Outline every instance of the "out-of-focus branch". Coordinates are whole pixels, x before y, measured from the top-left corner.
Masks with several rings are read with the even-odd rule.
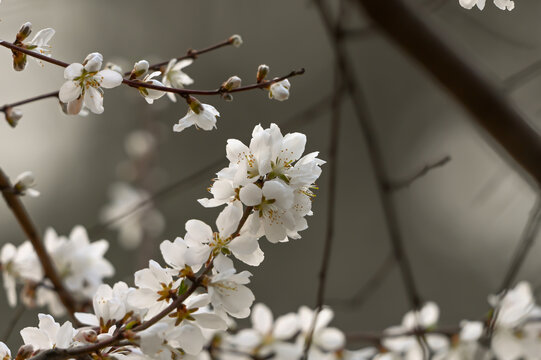
[[[420,178],[421,178],[428,174],[432,170],[436,168],[441,167],[448,163],[451,159],[451,157],[447,155],[441,159],[433,163],[430,163],[426,165],[416,173],[408,178],[402,180],[396,181],[391,181],[386,184],[387,191],[397,191],[408,187]]]
[[[477,123],[485,129],[517,164],[535,180],[536,186],[541,183],[541,138],[532,126],[504,95],[499,87],[474,64],[457,50],[429,20],[425,11],[404,0],[357,0],[370,16],[392,40],[398,44],[411,56],[420,62],[430,73],[459,100],[473,116]]]
[[[348,299],[330,299],[328,302],[336,306],[340,306],[359,309],[367,300],[383,282],[390,273],[396,263],[393,253],[391,251],[377,269],[356,293],[354,296]]]
[[[531,209],[529,218],[525,226],[519,243],[516,248],[510,265],[505,275],[501,285],[497,293],[501,293],[510,287],[516,279],[517,275],[527,256],[539,232],[539,228],[541,224],[541,198],[538,197],[532,209]]]
[[[331,8],[323,0],[314,0],[321,18],[329,36],[336,60],[344,83],[352,101],[354,111],[367,147],[369,157],[376,179],[379,198],[383,209],[384,217],[389,234],[389,239],[394,256],[398,264],[410,305],[414,309],[420,308],[422,301],[414,278],[411,264],[407,256],[400,231],[396,212],[394,208],[391,196],[386,190],[387,178],[382,153],[378,145],[369,117],[362,90],[357,82],[353,64],[348,56],[346,48],[340,40],[340,31],[336,31],[331,15]]]
[[[69,291],[65,287],[50,256],[47,251],[37,230],[33,222],[19,197],[16,193],[9,179],[4,172],[0,168],[0,189],[7,204],[13,213],[23,231],[30,241],[41,264],[44,274],[51,282],[62,303],[68,312],[72,317],[75,323],[80,323],[72,316],[78,310],[78,306],[77,302]]]

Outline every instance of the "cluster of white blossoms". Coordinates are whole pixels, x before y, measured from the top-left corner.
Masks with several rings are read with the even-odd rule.
[[[69,238],[59,237],[50,229],[45,236],[45,245],[67,288],[80,297],[92,295],[93,312],[77,312],[74,317],[84,326],[75,329],[71,322],[56,323],[51,315],[39,314],[39,327],[24,328],[21,332],[25,345],[19,353],[20,360],[50,349],[71,349],[113,340],[120,335],[129,342],[101,348],[101,355],[125,359],[208,359],[211,344],[219,338],[225,339],[219,352],[252,351],[243,339],[251,337],[248,330],[229,338],[226,331],[234,326],[234,318],[248,318],[255,298],[249,287],[251,272],[237,271],[231,256],[253,266],[259,265],[264,257],[258,243],[259,236],[265,235],[272,240],[285,241],[287,236],[298,237],[296,231],[306,228],[305,215],[309,214],[313,183],[320,175],[322,162],[314,152],[301,158],[307,138],[299,133],[282,135],[277,125],[272,124],[270,128],[255,127],[250,149],[235,139],[227,144],[227,155],[232,163],[218,174],[229,173],[231,180],[223,178],[216,181],[230,181],[236,196],[221,203],[228,204],[217,217],[215,231],[202,221],[193,219],[186,222],[186,234],[171,241],[165,240],[159,245],[166,266],[150,259],[148,267],[134,273],[134,288],[118,281],[113,287],[102,283],[103,277],[112,275],[112,266],[102,257],[107,247],[106,241],[90,243],[83,228],[75,228]],[[61,308],[50,285],[39,269],[39,260],[30,243],[26,242],[18,248],[8,243],[3,247],[1,257],[5,285],[12,305],[16,300],[15,286],[17,282],[31,282],[37,292],[44,291],[33,298],[40,305],[48,305],[55,316]],[[288,315],[276,321],[276,325],[260,323],[268,321],[270,311],[262,305],[258,305],[252,318],[259,334],[257,338],[270,346],[264,351],[279,351],[279,342],[295,336],[299,340],[290,353],[302,351],[302,343],[310,331],[315,313],[303,307],[297,315]],[[332,317],[330,310],[324,309],[319,316],[314,335],[313,353],[333,351],[343,348],[345,341],[342,332],[326,326]],[[269,343],[271,327],[275,328],[276,348]]]
[[[486,2],[486,0],[459,0],[460,5],[464,8],[469,9],[471,9],[476,6],[478,9],[483,10],[485,6]],[[503,10],[507,10],[511,11],[515,8],[515,4],[514,1],[510,0],[494,0],[494,5],[500,9]]]
[[[91,298],[102,283],[103,279],[114,275],[114,267],[103,257],[109,245],[106,240],[90,242],[86,231],[82,226],[78,226],[73,229],[68,237],[60,236],[52,229],[46,230],[44,237],[44,245],[66,288],[78,299],[82,300]],[[37,255],[30,241],[26,241],[17,247],[10,243],[4,244],[0,252],[0,262],[2,270],[3,281],[10,305],[15,306],[17,302],[17,284],[23,285],[22,299],[25,304],[32,306],[48,306],[51,313],[55,315],[63,315],[65,311],[50,280],[45,277]]]
[[[305,216],[312,215],[311,207],[313,194],[311,189],[316,188],[314,184],[321,174],[320,166],[326,162],[317,157],[319,152],[312,152],[302,157],[306,143],[306,135],[299,133],[293,133],[283,136],[277,124],[271,124],[270,128],[264,129],[259,125],[254,128],[249,146],[244,145],[241,141],[234,139],[228,140],[226,151],[230,165],[217,173],[217,177],[209,190],[213,197],[209,199],[200,199],[199,202],[206,207],[214,207],[226,204],[231,208],[240,204],[254,208],[247,222],[250,234],[259,237],[264,236],[273,243],[286,241],[290,238],[295,239],[300,238],[298,232],[308,228]]]

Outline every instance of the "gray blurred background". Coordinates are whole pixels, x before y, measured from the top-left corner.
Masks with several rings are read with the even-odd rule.
[[[12,41],[22,22],[31,21],[35,31],[50,26],[58,31],[52,41],[54,57],[69,62],[81,62],[89,52],[98,51],[127,70],[135,60],[163,61],[223,40],[238,32],[245,41],[240,49],[229,47],[201,57],[185,71],[196,80],[192,88],[213,89],[230,76],[239,75],[246,84],[253,82],[258,64],[268,64],[274,77],[304,66],[306,75],[292,79],[291,100],[281,103],[267,99],[266,92],[256,91],[235,95],[235,102],[225,102],[216,97],[200,99],[219,109],[218,131],[206,132],[191,128],[179,134],[172,131],[172,125],[187,112],[184,102],[172,104],[165,96],[150,107],[136,91],[122,86],[105,92],[105,114],[71,118],[61,113],[57,103],[50,99],[22,107],[24,116],[16,130],[0,121],[0,167],[13,178],[24,170],[34,171],[42,196],[24,201],[41,231],[50,226],[65,235],[78,223],[90,228],[98,223],[100,210],[108,201],[107,188],[118,179],[118,164],[125,160],[124,138],[130,131],[150,126],[160,135],[155,164],[161,168],[150,190],[156,191],[195,172],[220,158],[225,159],[225,143],[232,136],[248,143],[253,125],[283,124],[330,94],[333,88],[333,53],[317,12],[309,1],[215,0],[202,1],[80,0],[4,0],[0,6],[0,38]],[[425,71],[376,31],[348,39],[348,50],[366,97],[388,171],[394,181],[407,178],[427,164],[449,155],[452,160],[394,195],[402,233],[422,296],[441,305],[443,325],[452,325],[465,318],[480,318],[487,309],[486,296],[499,286],[534,200],[532,190],[486,141],[465,112]],[[340,145],[335,241],[329,272],[327,300],[350,299],[387,257],[389,244],[374,179],[360,129],[346,99]],[[541,58],[541,2],[518,0],[514,12],[503,12],[488,4],[484,12],[463,10],[455,0],[448,0],[430,15],[461,49],[496,79],[504,79]],[[266,258],[261,267],[248,269],[254,274],[251,286],[258,300],[271,306],[277,314],[294,311],[302,304],[314,306],[325,231],[328,173],[324,169],[309,225],[300,240],[273,246],[262,238],[260,242]],[[207,196],[206,189],[217,168],[159,199],[155,206],[166,216],[166,230],[142,253],[124,250],[117,244],[117,233],[93,227],[92,239],[105,238],[112,242],[108,257],[117,267],[117,279],[127,279],[150,255],[159,260],[158,242],[184,235],[184,221],[195,217],[212,224],[219,210],[202,208],[195,200]],[[396,266],[360,308],[335,303],[335,324],[345,331],[378,330],[400,322],[408,303]],[[22,74],[11,70],[11,53],[4,48],[0,57],[0,104],[58,89],[63,82],[62,69],[47,64],[42,70],[31,60]],[[289,124],[288,130],[308,134],[307,152],[320,150],[320,157],[327,160],[330,113],[321,109],[311,116]],[[509,94],[535,124],[540,120],[541,75]],[[21,243],[25,238],[5,205],[0,207],[0,242]],[[520,276],[539,285],[541,243],[534,247]],[[348,28],[360,29],[369,23],[352,12],[346,20]],[[20,325],[36,324],[35,313],[28,310]],[[0,296],[3,319],[10,319],[4,296]],[[19,337],[11,335],[11,344],[19,344]]]

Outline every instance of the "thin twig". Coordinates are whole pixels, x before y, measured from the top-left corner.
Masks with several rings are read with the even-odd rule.
[[[7,342],[13,331],[18,322],[26,310],[26,306],[22,303],[19,303],[13,313],[9,322],[6,326],[6,329],[3,335],[2,340],[3,342]]]
[[[521,239],[516,248],[509,267],[505,274],[504,278],[497,293],[501,293],[505,290],[510,288],[512,284],[516,279],[517,275],[527,256],[538,234],[541,221],[541,198],[538,196],[535,203],[530,212],[529,218],[522,233]]]
[[[341,116],[341,94],[339,90],[341,86],[341,75],[338,69],[335,72],[334,96],[331,109],[331,114],[329,134],[329,139],[330,147],[328,157],[329,168],[328,171],[329,176],[328,189],[328,194],[326,230],[324,246],[319,276],[315,313],[310,330],[306,337],[304,350],[303,359],[307,359],[312,342],[313,334],[318,316],[323,307],[325,298],[326,282],[332,251],[332,247],[334,238],[335,210],[337,193],[336,178],[338,173],[339,143]]]
[[[382,284],[384,280],[390,273],[396,263],[394,255],[391,251],[373,274],[355,294],[354,296],[348,299],[330,299],[329,303],[340,306],[358,309],[363,306],[370,296],[374,294],[376,289]]]
[[[0,168],[0,187],[3,197],[18,221],[23,231],[30,241],[41,264],[44,274],[52,283],[62,303],[77,325],[79,322],[72,316],[78,309],[77,302],[71,293],[67,290],[62,281],[53,262],[44,245],[38,231],[20,199],[18,195],[13,191],[13,187],[9,179],[4,172]]]
[[[354,111],[368,149],[368,155],[376,178],[378,189],[378,194],[384,213],[384,217],[389,233],[389,238],[394,255],[399,267],[410,305],[414,309],[420,308],[422,301],[415,282],[411,265],[406,253],[400,232],[396,213],[390,196],[385,190],[387,179],[382,154],[374,135],[375,133],[370,122],[364,96],[357,82],[353,64],[349,58],[345,47],[341,41],[337,41],[333,23],[330,17],[331,12],[328,6],[321,0],[314,0],[330,39],[339,68],[353,104]]]
[[[391,192],[401,190],[408,187],[420,178],[421,178],[427,174],[432,170],[436,168],[441,167],[447,164],[452,158],[448,155],[443,158],[433,163],[430,163],[426,165],[414,175],[402,180],[390,182],[386,183],[386,187],[387,191]]]

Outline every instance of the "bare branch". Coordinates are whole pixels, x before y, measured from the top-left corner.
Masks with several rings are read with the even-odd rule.
[[[408,187],[420,178],[421,178],[427,174],[432,170],[445,165],[451,160],[451,157],[448,155],[443,158],[433,163],[430,163],[426,165],[414,175],[406,179],[401,180],[392,182],[388,182],[385,186],[386,186],[387,191],[391,192],[401,190]]]

